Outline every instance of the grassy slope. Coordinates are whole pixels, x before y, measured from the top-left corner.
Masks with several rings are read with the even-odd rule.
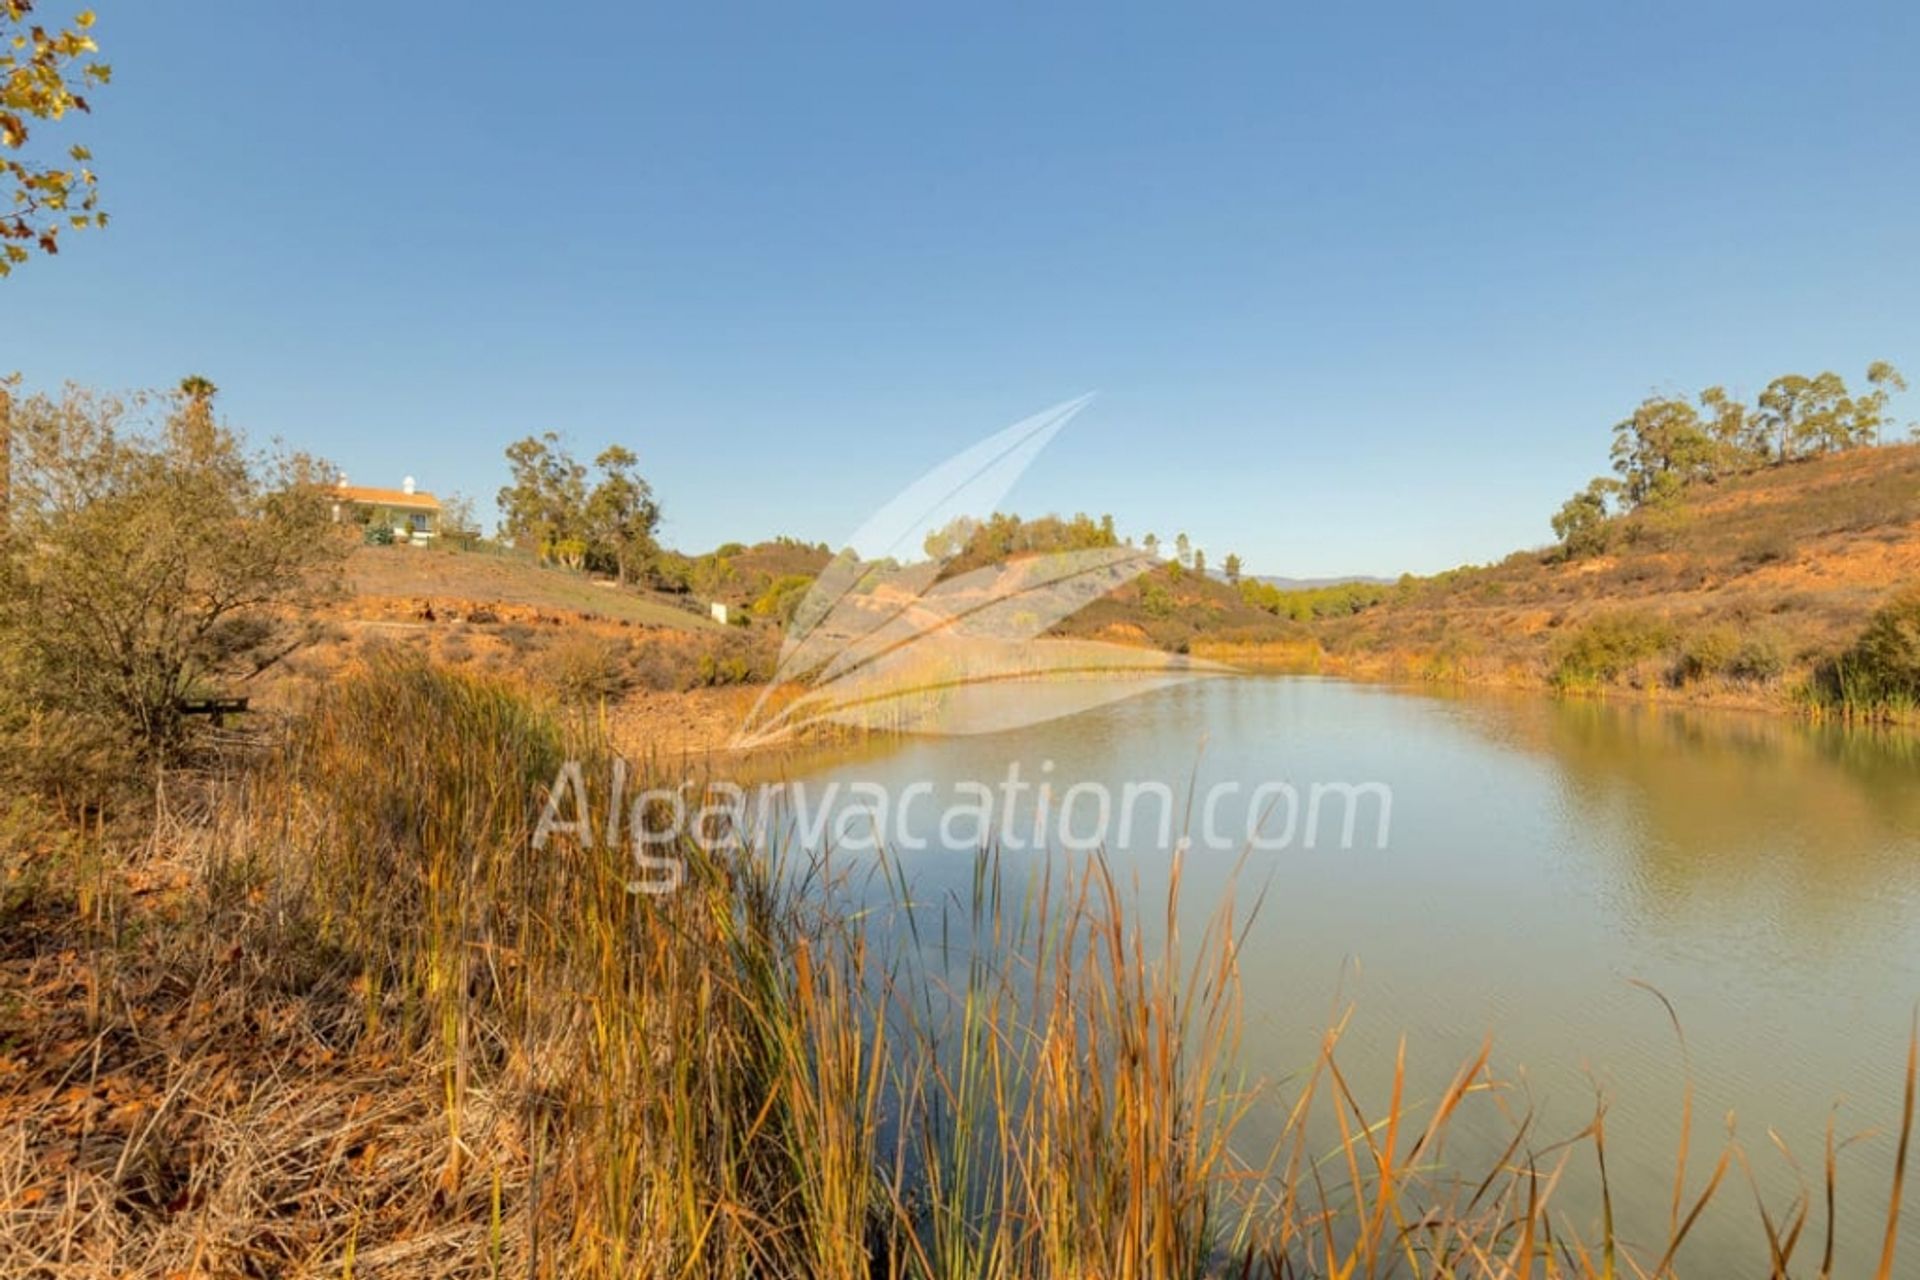
[[[348,597],[327,614],[319,642],[292,657],[251,691],[263,708],[293,708],[382,652],[409,651],[451,668],[502,675],[571,699],[604,705],[608,723],[621,744],[634,753],[701,751],[725,741],[740,724],[753,691],[740,687],[765,677],[778,644],[777,628],[763,619],[746,628],[721,626],[693,608],[693,599],[627,589],[508,555],[405,547],[356,549],[347,564]]]
[[[1787,701],[1818,667],[1851,645],[1874,610],[1902,587],[1920,583],[1920,445],[1899,445],[1814,460],[1698,488],[1673,510],[1639,513],[1617,521],[1609,553],[1569,562],[1552,550],[1519,552],[1497,565],[1461,569],[1405,585],[1379,605],[1352,616],[1299,625],[1246,603],[1228,583],[1163,566],[1065,620],[1059,632],[1251,662],[1303,665],[1358,676],[1540,685],[1553,681],[1575,639],[1601,621],[1653,638],[1596,683],[1760,706]],[[568,615],[620,626],[695,632],[719,630],[673,597],[626,591],[508,557],[395,548],[357,551],[348,574],[356,598],[347,617],[412,618],[424,600],[443,610],[490,603],[504,618],[533,611],[536,623]],[[733,552],[707,593],[744,606],[780,576],[817,573],[825,556],[815,548],[770,543]]]
[[[1611,682],[1647,690],[1689,684],[1681,668],[1690,651],[1755,643],[1778,654],[1782,669],[1770,679],[1712,677],[1691,681],[1693,694],[1718,700],[1778,701],[1856,638],[1875,609],[1903,587],[1920,583],[1920,446],[1901,445],[1814,460],[1696,489],[1676,511],[1637,514],[1620,520],[1608,554],[1567,562],[1555,552],[1520,552],[1498,565],[1454,571],[1414,585],[1383,604],[1353,617],[1318,623],[1310,631],[1332,669],[1367,675],[1431,677],[1527,684],[1549,681],[1573,637],[1597,619],[1629,619],[1666,635],[1658,650]]]
[[[1272,615],[1245,603],[1235,587],[1215,577],[1197,575],[1165,564],[1068,618],[1059,630],[1065,634],[1149,645],[1173,651],[1184,651],[1203,640],[1257,642],[1281,639],[1289,629]]]
[[[558,613],[591,614],[621,622],[678,629],[706,629],[716,627],[709,619],[662,596],[621,588],[513,556],[408,547],[365,547],[355,550],[347,569],[348,587],[358,601],[374,603],[400,601],[411,611],[424,601],[440,608],[458,605],[506,605]]]

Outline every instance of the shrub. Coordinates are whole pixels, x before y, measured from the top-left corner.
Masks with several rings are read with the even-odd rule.
[[[1158,620],[1170,619],[1176,609],[1172,595],[1161,583],[1149,582],[1143,585],[1141,592],[1141,601],[1143,609],[1149,617]]]
[[[1786,561],[1792,556],[1794,549],[1793,539],[1783,530],[1771,530],[1763,533],[1743,548],[1738,557],[1738,566],[1743,569],[1751,569]]]
[[[456,665],[466,663],[472,660],[474,655],[470,640],[464,630],[456,630],[444,638],[439,647],[439,655],[442,661]]]
[[[367,525],[363,531],[363,541],[366,545],[375,546],[392,546],[394,542],[394,536],[392,528],[384,524],[375,523]]]
[[[791,622],[795,612],[816,580],[809,574],[788,574],[775,579],[753,603],[751,612],[760,616],[773,618],[783,624]]]
[[[1587,688],[1616,682],[1642,663],[1663,651],[1671,643],[1671,630],[1660,620],[1637,614],[1612,614],[1595,618],[1563,639],[1556,647],[1551,675],[1552,684],[1561,689]]]
[[[1856,662],[1875,678],[1890,687],[1920,697],[1920,590],[1910,590],[1883,607],[1873,618],[1854,650]]]
[[[633,684],[628,645],[623,641],[587,631],[570,631],[552,644],[543,656],[540,672],[542,679],[562,702],[577,705],[588,705],[621,697]]]
[[[1725,674],[1736,680],[1752,683],[1769,683],[1784,674],[1787,664],[1786,657],[1779,639],[1771,634],[1746,638],[1741,644]]]
[[[523,657],[538,652],[545,647],[546,637],[532,627],[524,623],[515,622],[502,625],[496,634],[511,653],[517,657]]]
[[[1878,611],[1851,650],[1822,675],[1824,699],[1838,704],[1846,714],[1878,718],[1907,714],[1920,704],[1920,589],[1909,589]]]
[[[300,624],[337,592],[347,545],[338,535],[318,462],[297,454],[257,454],[241,437],[215,424],[206,398],[183,399],[157,420],[142,408],[71,389],[58,400],[36,395],[12,412],[10,503],[0,535],[0,649],[5,655],[9,700],[36,711],[87,721],[160,760],[186,748],[192,727],[182,712],[183,700],[257,676],[311,639]]]
[[[1741,652],[1740,636],[1729,627],[1719,626],[1690,636],[1684,641],[1675,672],[1675,684],[1687,684],[1729,673]]]
[[[702,686],[713,687],[744,683],[749,679],[749,668],[747,660],[743,655],[710,653],[701,655],[697,667],[697,683]]]

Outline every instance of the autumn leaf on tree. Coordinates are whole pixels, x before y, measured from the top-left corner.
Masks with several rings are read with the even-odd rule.
[[[0,200],[0,277],[27,260],[33,248],[57,254],[62,231],[107,225],[107,214],[98,207],[95,174],[89,166],[92,154],[83,145],[71,144],[59,160],[46,158],[42,126],[61,123],[70,112],[90,112],[86,91],[110,82],[111,68],[97,58],[98,47],[90,33],[95,21],[92,11],[77,12],[66,25],[43,25],[34,16],[35,0],[0,0]]]

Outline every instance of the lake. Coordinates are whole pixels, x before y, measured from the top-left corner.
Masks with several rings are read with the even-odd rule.
[[[922,796],[881,823],[918,897],[966,893],[977,831],[952,817],[951,787],[970,779],[995,788],[995,828],[1010,811],[1016,833],[1032,829],[1036,795],[1001,792],[1011,761],[1060,802],[1074,785],[1163,782],[1177,793],[1176,831],[1186,835],[1180,927],[1196,929],[1233,885],[1242,904],[1267,889],[1243,949],[1246,1065],[1281,1086],[1311,1066],[1322,1030],[1346,1003],[1354,1007],[1340,1062],[1371,1106],[1383,1104],[1397,1043],[1406,1036],[1412,1097],[1431,1099],[1491,1033],[1496,1064],[1540,1113],[1540,1141],[1577,1133],[1605,1095],[1609,1166],[1625,1235],[1654,1238],[1665,1225],[1685,1069],[1672,1027],[1646,982],[1671,999],[1685,1028],[1697,1097],[1690,1195],[1712,1170],[1730,1113],[1763,1185],[1782,1205],[1798,1182],[1768,1131],[1791,1149],[1817,1188],[1825,1126],[1837,1104],[1839,1134],[1880,1130],[1841,1156],[1841,1270],[1872,1269],[1885,1209],[1909,1028],[1920,983],[1920,753],[1914,739],[1758,717],[1526,696],[1439,696],[1304,677],[1203,680],[1009,733],[909,741],[812,766],[798,778],[811,786],[868,784],[896,797],[919,782]],[[1300,821],[1291,839],[1248,851],[1253,809],[1282,820],[1281,781],[1305,798],[1316,783],[1390,788],[1387,822],[1373,791],[1358,795],[1354,840],[1330,800],[1312,848]],[[1682,1257],[1763,1260],[1753,1199],[1737,1167]],[[1123,836],[1110,820],[1100,832],[1114,868],[1155,913],[1173,859],[1148,804]],[[1045,839],[1005,848],[1006,868],[1017,877],[1063,857],[1056,826]],[[1271,1107],[1241,1131],[1250,1154],[1278,1125]],[[1099,812],[1083,790],[1077,832],[1095,830]],[[1920,1257],[1920,1228],[1908,1225],[1906,1249]]]

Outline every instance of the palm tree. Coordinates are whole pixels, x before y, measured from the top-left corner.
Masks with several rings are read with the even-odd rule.
[[[183,378],[179,385],[179,393],[184,402],[181,421],[189,456],[198,462],[212,456],[215,443],[215,428],[212,403],[218,391],[217,386],[204,376],[194,374]]]

